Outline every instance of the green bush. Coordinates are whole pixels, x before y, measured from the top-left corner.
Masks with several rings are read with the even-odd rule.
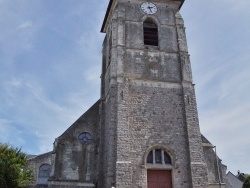
[[[27,168],[27,159],[26,155],[22,152],[21,153],[21,149],[15,148],[6,144],[0,144],[0,187],[3,188],[19,188],[26,187],[32,179],[31,175],[31,171]]]
[[[247,175],[246,179],[243,185],[243,188],[250,188],[250,175]]]

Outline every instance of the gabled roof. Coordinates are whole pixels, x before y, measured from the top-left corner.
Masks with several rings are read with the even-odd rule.
[[[243,182],[238,179],[237,176],[236,176],[232,173],[229,171],[226,176],[226,177],[231,185],[231,186],[235,188],[239,188],[242,187],[243,183]]]
[[[209,142],[208,140],[203,134],[201,135],[202,143],[211,144],[210,140]]]
[[[109,12],[111,8],[112,4],[114,0],[110,0],[108,6],[104,19],[101,29],[101,32],[105,32],[104,31],[105,24],[108,18]],[[186,0],[182,0],[182,2],[179,8],[179,10],[180,10],[182,6],[185,1]]]
[[[34,156],[31,155],[29,156],[28,161],[31,161],[39,159],[45,158],[49,156],[54,152],[52,151],[48,151],[50,152],[43,153],[39,155],[32,155]]]

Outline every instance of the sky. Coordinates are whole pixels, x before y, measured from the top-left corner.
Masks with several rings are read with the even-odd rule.
[[[0,142],[5,142],[15,146],[30,154],[38,154],[52,150],[54,139],[59,136],[79,117],[93,104],[99,99],[100,93],[101,55],[104,34],[100,30],[109,0],[0,0]],[[239,170],[246,173],[250,173],[250,165],[249,161],[250,151],[250,98],[249,94],[250,88],[250,1],[246,0],[237,1],[233,0],[186,0],[181,10],[185,23],[190,56],[192,65],[193,79],[195,84],[201,133],[216,146],[217,153],[229,170],[235,174]]]

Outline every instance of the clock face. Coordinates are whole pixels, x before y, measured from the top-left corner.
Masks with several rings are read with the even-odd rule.
[[[157,12],[157,8],[155,4],[149,2],[145,2],[141,4],[141,8],[144,13],[149,14],[153,14]]]

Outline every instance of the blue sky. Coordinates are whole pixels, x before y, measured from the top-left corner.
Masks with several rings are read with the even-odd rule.
[[[0,0],[0,135],[0,142],[6,142],[22,148],[25,152],[36,154],[51,150],[54,139],[64,131],[99,98],[101,61],[101,48],[104,35],[100,33],[101,24],[108,4],[108,0],[12,0]],[[217,148],[217,152],[230,171],[235,173],[239,170],[250,173],[250,165],[249,161],[250,151],[250,98],[248,93],[250,89],[250,10],[250,1],[244,0],[239,1],[229,0],[186,0],[181,11],[185,23],[196,91],[201,131]]]

